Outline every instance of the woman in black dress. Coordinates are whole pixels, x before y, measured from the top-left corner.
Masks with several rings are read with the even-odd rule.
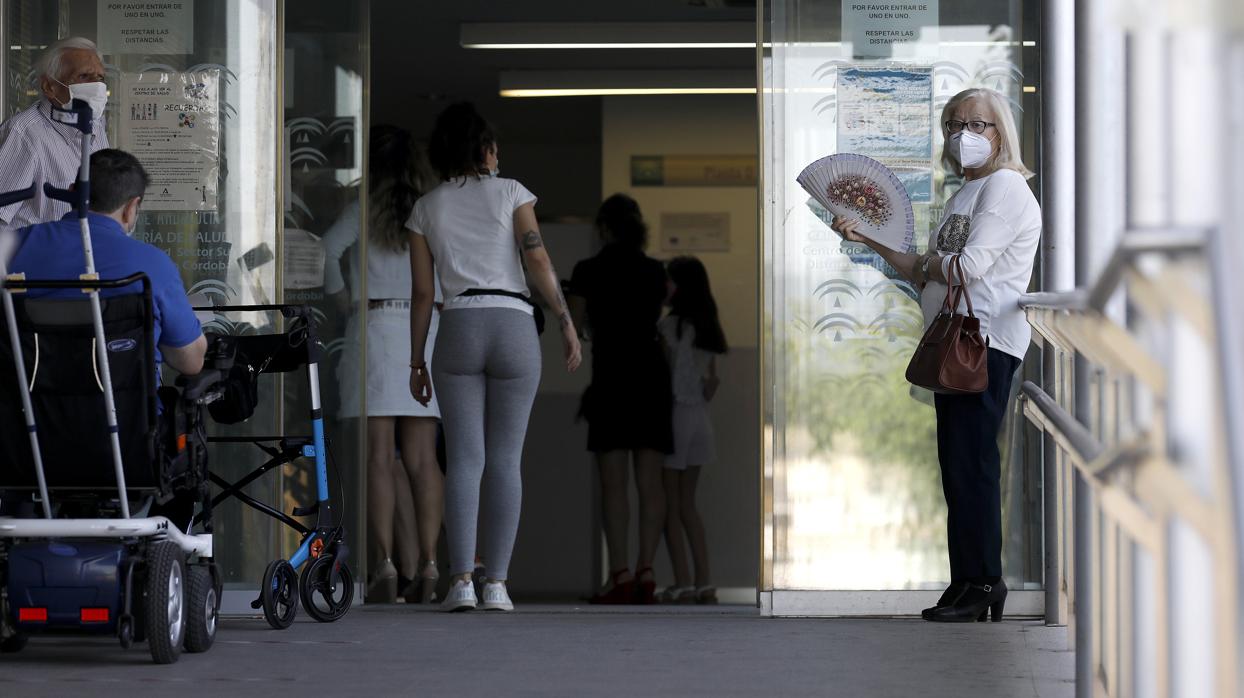
[[[592,382],[583,397],[580,414],[589,421],[588,450],[595,453],[601,481],[602,507],[611,574],[607,586],[591,600],[595,603],[654,603],[655,583],[651,567],[662,532],[665,505],[661,473],[665,455],[672,451],[672,395],[668,367],[657,329],[667,291],[664,265],[643,253],[648,231],[636,202],[627,195],[614,194],[601,205],[595,223],[606,244],[599,253],[575,266],[570,289],[570,302],[577,326],[585,329],[592,348]],[[633,461],[639,497],[639,554],[633,575],[628,565],[628,471]]]

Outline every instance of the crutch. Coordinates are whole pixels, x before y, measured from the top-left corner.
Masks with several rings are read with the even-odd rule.
[[[50,519],[52,515],[38,440],[37,428],[26,375],[24,357],[11,293],[6,284],[0,291],[4,309],[9,337],[13,352],[23,412],[30,441],[44,517]],[[32,199],[38,191],[33,183],[28,189],[0,194],[0,207]],[[4,254],[0,254],[0,282],[8,281],[7,260]]]
[[[59,189],[46,182],[42,185],[46,197],[71,204],[77,212],[83,245],[86,271],[80,278],[87,282],[95,282],[99,280],[95,267],[88,214],[90,197],[89,179],[91,148],[93,140],[93,112],[84,100],[74,99],[69,109],[62,109],[52,104],[52,119],[82,132],[81,159],[79,174],[72,190]],[[130,518],[127,490],[120,445],[119,432],[108,357],[106,337],[103,326],[99,286],[94,286],[88,291],[94,327],[96,356],[105,402],[105,407],[114,466],[117,482],[122,518]]]

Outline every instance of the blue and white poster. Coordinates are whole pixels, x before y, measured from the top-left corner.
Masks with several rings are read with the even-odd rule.
[[[838,152],[861,154],[877,160],[889,167],[903,184],[913,203],[931,202],[932,179],[933,129],[932,106],[932,72],[930,68],[854,67],[840,70],[838,81]]]

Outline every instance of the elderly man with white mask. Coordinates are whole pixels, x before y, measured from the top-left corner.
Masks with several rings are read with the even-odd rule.
[[[95,118],[92,152],[109,147],[102,116],[107,102],[107,89],[104,83],[105,71],[102,59],[94,43],[84,38],[75,37],[61,40],[49,46],[37,64],[42,99],[0,125],[0,192],[25,189],[33,183],[40,186],[35,198],[0,209],[0,224],[16,229],[38,223],[58,220],[71,209],[69,205],[43,196],[41,184],[47,182],[64,189],[75,181],[81,161],[81,133],[74,128],[52,120],[52,104],[67,108],[76,97],[89,103]]]

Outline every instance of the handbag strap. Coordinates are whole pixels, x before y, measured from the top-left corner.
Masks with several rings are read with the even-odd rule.
[[[962,269],[960,254],[951,255],[951,261],[949,267],[950,274],[947,280],[947,293],[943,306],[943,310],[952,313],[956,313],[961,301],[966,301],[969,317],[975,317],[974,310],[970,294],[967,287],[966,277]],[[956,275],[959,281],[957,285],[955,282]]]

